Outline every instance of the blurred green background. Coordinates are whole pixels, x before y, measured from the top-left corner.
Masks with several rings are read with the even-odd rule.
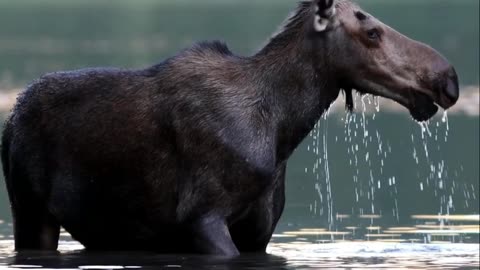
[[[478,103],[479,67],[479,0],[407,0],[401,1],[359,0],[364,9],[389,25],[410,37],[427,43],[442,53],[456,66],[466,98],[443,122],[441,115],[431,121],[422,139],[422,130],[419,124],[413,121],[405,110],[391,110],[387,104],[379,112],[362,114],[361,105],[355,116],[347,116],[342,110],[332,112],[327,118],[320,121],[318,126],[298,149],[290,161],[287,180],[287,207],[277,230],[282,231],[292,228],[319,227],[335,230],[343,230],[349,226],[379,225],[383,228],[423,224],[424,220],[412,218],[412,215],[429,214],[479,215],[479,126]],[[173,1],[151,0],[89,0],[75,1],[53,0],[0,0],[0,103],[2,119],[6,117],[12,99],[17,91],[43,73],[96,66],[115,66],[129,68],[139,68],[154,64],[197,41],[218,39],[226,42],[234,52],[244,55],[252,54],[263,45],[296,5],[296,1],[280,0],[177,0]],[[7,221],[0,228],[7,237],[11,229],[8,225],[11,221],[6,191],[2,182],[0,186],[0,220]],[[478,241],[478,234],[465,236],[465,241]],[[349,117],[355,117],[355,121],[346,122]]]

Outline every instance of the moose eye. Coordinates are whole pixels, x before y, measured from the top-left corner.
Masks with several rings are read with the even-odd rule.
[[[378,40],[380,37],[380,33],[378,29],[372,29],[367,31],[367,35],[370,40]]]

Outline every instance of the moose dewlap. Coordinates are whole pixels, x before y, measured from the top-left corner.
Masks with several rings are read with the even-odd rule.
[[[431,48],[404,36],[382,23],[350,1],[318,0],[300,3],[279,34],[275,35],[266,46],[253,56],[241,57],[233,54],[224,44],[217,42],[201,42],[156,65],[138,70],[99,68],[47,74],[34,82],[22,93],[5,126],[2,148],[2,162],[14,218],[15,246],[17,250],[30,249],[56,250],[61,225],[88,249],[117,250],[151,250],[165,252],[222,254],[232,256],[244,252],[264,252],[283,210],[285,173],[287,159],[342,90],[347,94],[347,107],[352,108],[351,95],[352,90],[390,98],[405,106],[416,120],[423,121],[432,117],[440,106],[447,109],[458,100],[458,80],[454,69],[441,55]]]

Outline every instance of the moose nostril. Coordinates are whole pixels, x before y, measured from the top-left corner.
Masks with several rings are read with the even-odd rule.
[[[458,100],[459,96],[459,89],[458,80],[457,76],[454,71],[453,72],[452,76],[448,76],[447,83],[445,91],[445,95],[454,102],[455,102]]]

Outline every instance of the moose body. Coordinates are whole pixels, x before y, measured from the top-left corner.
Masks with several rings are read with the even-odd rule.
[[[429,47],[408,39],[379,22],[349,1],[318,0],[302,3],[280,33],[273,37],[267,46],[252,57],[238,57],[220,42],[200,43],[157,65],[142,70],[92,69],[47,74],[32,84],[23,92],[6,124],[3,136],[2,161],[14,219],[15,249],[56,249],[61,225],[88,249],[113,250],[153,250],[163,252],[186,252],[233,255],[243,252],[264,252],[283,210],[286,161],[291,154],[343,89],[347,97],[347,107],[351,107],[351,89],[391,98],[407,107],[416,120],[426,120],[437,112],[436,102],[446,109],[458,99],[458,83],[455,72],[445,59]],[[393,63],[384,56],[398,51],[403,58]]]

